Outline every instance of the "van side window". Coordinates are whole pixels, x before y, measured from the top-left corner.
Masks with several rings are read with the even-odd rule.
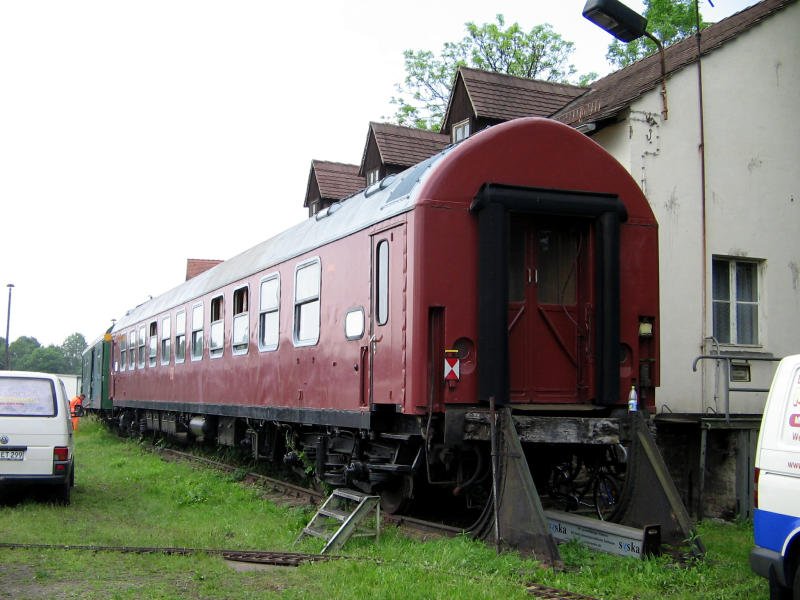
[[[296,346],[313,345],[319,341],[320,327],[320,275],[321,271],[319,258],[298,265],[295,273],[294,326],[294,342]]]
[[[248,308],[249,304],[248,291],[248,287],[242,287],[234,291],[233,298],[233,329],[232,338],[233,354],[244,354],[248,351],[249,337],[249,315]]]
[[[220,357],[223,353],[224,336],[223,305],[223,296],[217,296],[211,300],[211,324],[209,348],[209,353],[212,358]]]
[[[176,314],[175,356],[175,364],[183,363],[185,359],[186,345],[186,312],[182,310]]]
[[[170,316],[167,316],[162,319],[161,340],[161,365],[168,365],[171,358],[171,321]]]
[[[204,315],[203,304],[201,303],[193,307],[192,312],[192,328],[191,351],[191,357],[192,361],[202,360],[203,352],[204,341],[203,337]]]
[[[260,282],[259,331],[259,349],[263,351],[271,351],[277,349],[279,341],[280,284],[280,275],[276,273],[266,277]]]

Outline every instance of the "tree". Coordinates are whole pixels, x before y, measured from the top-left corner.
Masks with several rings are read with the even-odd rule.
[[[391,103],[398,107],[393,118],[398,124],[433,130],[440,129],[453,81],[459,67],[465,66],[522,77],[543,79],[549,81],[564,82],[577,71],[568,61],[575,44],[565,40],[548,24],[534,26],[530,31],[524,31],[516,22],[506,28],[503,14],[497,14],[497,22],[480,25],[470,22],[466,23],[467,34],[461,41],[445,43],[439,56],[428,50],[408,50],[404,52],[406,76],[403,84],[396,87],[400,95],[392,98]]]
[[[645,10],[643,15],[648,21],[647,30],[666,47],[694,34],[696,30],[697,18],[695,0],[644,0]],[[609,46],[606,58],[612,66],[621,69],[657,51],[657,46],[652,40],[643,37],[626,44],[615,39]],[[700,21],[701,29],[707,27],[708,23]]]
[[[82,353],[87,346],[87,342],[82,334],[76,332],[67,337],[60,347],[65,360],[67,369],[61,373],[79,375],[81,372],[81,367]]]

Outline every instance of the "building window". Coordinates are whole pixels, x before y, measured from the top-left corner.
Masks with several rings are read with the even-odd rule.
[[[233,322],[232,345],[234,354],[243,354],[247,352],[249,340],[249,314],[248,309],[249,305],[248,288],[242,287],[234,291],[233,298]]]
[[[259,334],[259,348],[263,351],[270,351],[278,349],[279,337],[280,280],[279,274],[276,273],[267,277],[261,281],[260,287]]]
[[[161,339],[161,365],[168,365],[171,357],[171,321],[169,316],[162,318]]]
[[[186,349],[186,315],[185,311],[181,310],[176,315],[175,355],[175,360],[176,364],[184,362]]]
[[[460,122],[453,125],[451,131],[451,138],[453,143],[456,143],[470,136],[470,124],[469,120],[465,120]]]
[[[210,357],[214,358],[222,356],[223,352],[224,336],[224,327],[223,296],[219,296],[212,299],[211,304],[211,321],[209,347],[209,353]]]
[[[713,328],[713,335],[719,343],[746,345],[759,345],[758,312],[758,294],[759,262],[715,257],[712,262]]]
[[[377,322],[380,325],[384,325],[388,322],[389,296],[389,245],[387,240],[382,240],[377,244],[376,261],[376,294],[375,307]]]
[[[149,324],[149,366],[152,367],[156,366],[157,356],[158,336],[157,323],[158,322],[154,321]]]
[[[294,326],[294,343],[299,346],[316,344],[319,340],[320,326],[320,263],[318,258],[298,265],[295,275]]]
[[[204,317],[204,312],[202,303],[193,307],[192,312],[192,326],[191,349],[191,360],[194,361],[201,360],[203,356],[203,351],[204,341],[203,337]]]
[[[139,329],[138,336],[138,368],[144,368],[145,364],[146,338],[146,328],[143,324]]]
[[[380,177],[379,176],[379,172],[380,174],[379,168],[376,168],[368,171],[366,179],[367,187],[379,181]]]

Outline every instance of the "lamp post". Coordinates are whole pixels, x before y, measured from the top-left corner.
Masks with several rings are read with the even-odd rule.
[[[12,290],[14,287],[14,283],[7,283],[8,293],[7,321],[5,341],[5,364],[6,370],[10,370],[9,351],[10,320],[11,308],[11,302]]]
[[[659,52],[661,64],[661,81],[662,115],[663,121],[668,119],[665,54],[662,43],[655,37],[646,31],[647,19],[637,13],[617,0],[587,0],[582,12],[583,16],[621,41],[627,43],[644,36],[655,43]]]

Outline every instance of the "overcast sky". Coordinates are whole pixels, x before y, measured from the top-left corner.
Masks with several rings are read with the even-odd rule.
[[[0,220],[3,244],[0,253],[0,336],[6,336],[7,283],[13,283],[9,340],[32,335],[43,345],[61,344],[70,333],[79,332],[92,342],[128,309],[181,283],[187,258],[229,258],[307,217],[303,206],[311,159],[360,163],[369,121],[382,121],[394,112],[388,101],[404,76],[403,49],[440,50],[444,42],[463,38],[465,21],[492,22],[497,12],[527,28],[546,22],[576,47],[572,60],[579,72],[609,72],[604,57],[611,37],[581,17],[584,0],[407,1],[270,1],[140,0],[134,1],[0,0]],[[701,0],[704,19],[714,22],[755,2],[743,0]],[[642,3],[625,0],[637,12]]]

